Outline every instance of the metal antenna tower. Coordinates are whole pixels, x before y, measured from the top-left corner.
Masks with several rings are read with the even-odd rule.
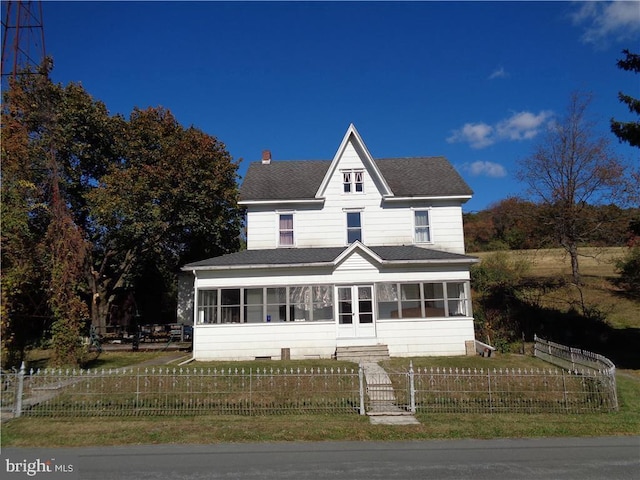
[[[3,1],[2,32],[1,71],[3,90],[8,87],[8,79],[20,74],[21,69],[29,68],[34,73],[45,57],[44,27],[41,1]]]

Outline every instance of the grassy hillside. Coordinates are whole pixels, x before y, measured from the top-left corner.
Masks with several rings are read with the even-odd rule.
[[[522,295],[529,295],[529,301],[538,307],[528,312],[516,309],[514,314],[522,316],[528,330],[538,334],[569,345],[588,349],[607,355],[617,363],[628,368],[640,368],[640,302],[631,298],[615,286],[615,261],[624,256],[626,249],[621,247],[585,248],[580,250],[580,270],[584,284],[580,287],[571,284],[570,275],[571,271],[570,260],[563,250],[555,249],[511,251],[505,252],[510,259],[525,260],[531,265],[527,276],[539,285],[544,284],[544,288],[523,289]],[[481,252],[474,255],[481,259],[486,258],[495,252]]]

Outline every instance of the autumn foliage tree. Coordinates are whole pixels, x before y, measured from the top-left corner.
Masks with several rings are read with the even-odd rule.
[[[151,108],[144,110],[135,109],[128,122],[124,136],[119,141],[126,154],[120,161],[111,165],[99,184],[88,196],[91,211],[97,223],[104,227],[104,234],[93,253],[93,268],[90,280],[92,296],[92,323],[102,330],[105,326],[111,308],[123,292],[144,288],[138,282],[145,266],[152,260],[154,264],[170,265],[175,270],[177,266],[199,258],[214,256],[237,250],[241,219],[236,202],[237,189],[236,176],[237,164],[232,161],[223,144],[198,129],[182,127],[170,112],[162,108]],[[175,273],[170,272],[171,282],[175,284]]]
[[[143,279],[153,264],[155,275],[164,276],[155,297],[171,297],[178,268],[183,262],[237,250],[242,216],[237,204],[237,165],[219,140],[193,127],[183,128],[168,110],[161,108],[135,109],[129,119],[109,115],[104,103],[94,100],[79,84],[59,85],[50,81],[51,62],[46,62],[36,74],[18,76],[4,94],[2,108],[2,312],[2,351],[5,364],[17,364],[29,343],[47,335],[53,342],[58,364],[80,362],[79,336],[88,332],[88,320],[102,331],[118,305],[144,288]]]

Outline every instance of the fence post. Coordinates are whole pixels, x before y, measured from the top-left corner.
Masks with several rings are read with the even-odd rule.
[[[21,416],[22,412],[23,389],[24,387],[24,379],[26,368],[24,360],[21,364],[20,370],[17,375],[18,379],[17,389],[16,394],[16,399],[14,416],[17,418]]]
[[[490,368],[488,368],[487,371],[488,391],[489,405],[489,409],[490,413],[493,413],[493,402],[491,388],[491,381]]]
[[[410,409],[411,413],[415,414],[416,412],[415,401],[415,393],[414,372],[412,362],[411,360],[410,362],[409,376],[410,382]]]
[[[359,367],[359,387],[360,405],[359,414],[361,415],[365,415],[364,391],[364,369],[362,364],[360,364]]]

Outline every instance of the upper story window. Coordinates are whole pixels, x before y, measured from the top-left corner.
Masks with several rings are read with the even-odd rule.
[[[343,178],[343,193],[363,193],[364,189],[364,170],[347,170],[342,172]]]
[[[354,212],[347,212],[347,240],[349,244],[353,243],[357,240],[362,242],[362,233],[361,216],[361,212],[358,211]]]
[[[415,236],[414,234],[415,243],[427,243],[431,242],[431,236],[429,216],[429,210],[416,210],[414,214]]]
[[[279,214],[279,246],[285,247],[288,246],[294,246],[294,236],[293,217],[293,213],[287,213],[285,214]]]

